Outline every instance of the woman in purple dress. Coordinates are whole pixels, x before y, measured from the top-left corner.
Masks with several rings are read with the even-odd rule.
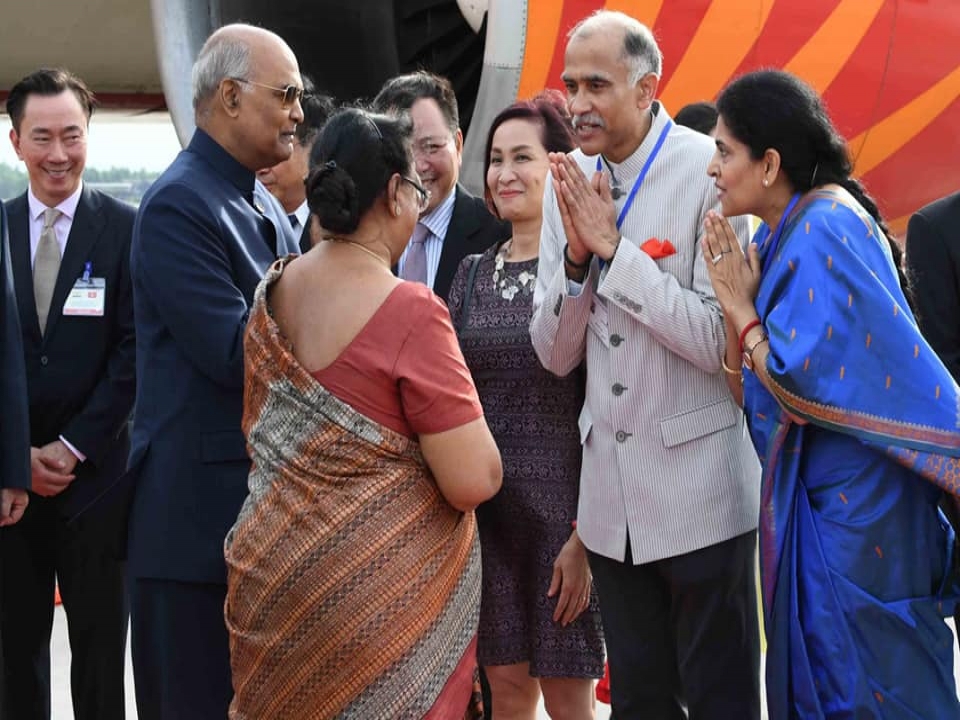
[[[593,718],[593,680],[603,674],[603,642],[598,609],[585,552],[575,530],[581,457],[577,420],[584,398],[583,369],[559,379],[539,366],[528,333],[537,270],[544,186],[549,167],[548,152],[568,152],[575,147],[560,93],[512,105],[497,116],[488,135],[486,155],[486,198],[493,212],[512,223],[513,237],[479,255],[465,258],[449,294],[450,311],[489,424],[502,455],[505,481],[499,494],[477,509],[483,573],[477,656],[489,679],[495,720],[533,720],[541,691],[547,712],[555,720]]]

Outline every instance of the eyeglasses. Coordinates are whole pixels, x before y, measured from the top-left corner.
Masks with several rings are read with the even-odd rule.
[[[281,106],[284,108],[289,108],[296,102],[302,101],[304,94],[304,89],[294,85],[288,85],[282,88],[277,87],[242,78],[235,77],[231,79],[237,82],[245,83],[271,90],[279,97],[281,97]]]
[[[421,186],[419,183],[410,178],[405,176],[401,176],[401,180],[408,183],[417,191],[418,197],[418,208],[421,212],[427,207],[432,193]]]

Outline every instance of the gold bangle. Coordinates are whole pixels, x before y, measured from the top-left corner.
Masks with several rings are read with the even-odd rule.
[[[727,373],[731,375],[740,376],[742,375],[742,371],[738,370],[733,370],[726,365],[725,358],[725,353],[721,358],[721,362],[723,370]]]

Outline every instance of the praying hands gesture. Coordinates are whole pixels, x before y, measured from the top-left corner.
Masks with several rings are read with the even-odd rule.
[[[621,239],[616,223],[616,211],[608,182],[603,172],[597,171],[594,175],[592,181],[588,179],[573,158],[563,153],[550,153],[549,158],[555,193],[568,245],[568,259],[578,266],[588,262],[592,253],[604,260],[611,260]]]
[[[739,243],[738,237],[727,219],[714,211],[709,211],[704,222],[705,236],[700,243],[711,282],[717,298],[729,326],[737,332],[750,321],[757,318],[755,303],[761,277],[761,266],[757,247],[751,243],[745,256]]]

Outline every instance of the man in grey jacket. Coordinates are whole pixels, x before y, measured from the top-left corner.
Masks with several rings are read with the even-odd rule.
[[[623,13],[600,11],[580,23],[570,32],[562,75],[581,150],[554,156],[545,196],[538,279],[531,330],[533,344],[544,367],[562,376],[584,361],[589,375],[580,424],[583,457],[577,531],[587,549],[599,596],[609,661],[612,704],[616,720],[685,718],[702,719],[759,718],[759,644],[754,567],[760,472],[740,411],[729,394],[721,365],[726,331],[698,245],[706,212],[718,205],[716,191],[705,171],[714,149],[710,138],[674,124],[655,96],[661,71],[661,54],[649,29]],[[736,219],[737,233],[746,238],[746,219]]]

